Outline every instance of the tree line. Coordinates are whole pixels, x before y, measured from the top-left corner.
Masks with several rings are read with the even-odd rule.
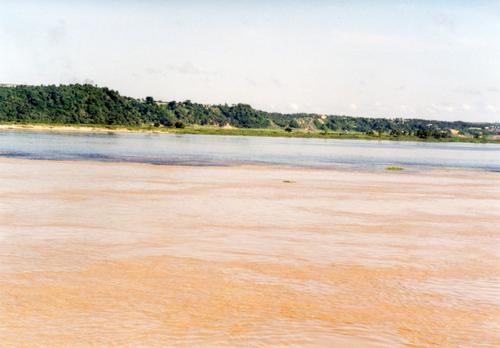
[[[381,134],[390,134],[394,136],[412,135],[424,138],[450,137],[450,128],[466,135],[483,134],[496,131],[500,128],[500,124],[486,123],[476,123],[456,121],[433,121],[418,119],[353,117],[338,115],[323,115],[299,113],[293,114],[274,113],[257,110],[247,104],[223,105],[206,105],[192,102],[188,100],[180,102],[174,101],[166,102],[156,101],[151,97],[136,99],[120,95],[117,91],[104,87],[98,87],[88,84],[0,87],[0,122],[39,123],[94,125],[107,125],[183,127],[187,125],[204,125],[223,126],[228,125],[240,128],[281,128],[291,131],[295,129],[311,129],[323,131],[346,132],[361,132],[374,135]]]

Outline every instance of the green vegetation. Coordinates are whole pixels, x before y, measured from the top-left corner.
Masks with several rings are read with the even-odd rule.
[[[404,170],[404,168],[395,166],[388,166],[390,167],[386,167],[385,169],[391,171],[400,171]]]
[[[61,125],[105,127],[110,129],[121,127],[137,130],[155,130],[179,133],[268,136],[394,140],[435,141],[500,142],[492,137],[500,135],[500,123],[483,123],[436,121],[397,118],[389,119],[296,113],[292,114],[271,113],[254,109],[248,104],[225,105],[205,105],[186,101],[180,102],[172,101],[168,102],[156,101],[151,97],[136,99],[122,96],[114,90],[88,85],[68,85],[0,87],[0,123]]]

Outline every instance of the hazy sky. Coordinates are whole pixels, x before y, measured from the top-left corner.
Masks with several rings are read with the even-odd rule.
[[[90,82],[119,90],[122,94],[138,97],[152,96],[164,100],[191,100],[205,103],[244,102],[265,110],[394,117],[398,116],[486,121],[500,121],[500,1],[459,0],[439,1],[216,1],[110,1],[0,0],[0,82],[39,84]]]

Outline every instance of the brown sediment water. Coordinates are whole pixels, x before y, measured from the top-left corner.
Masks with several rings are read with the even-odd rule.
[[[166,346],[185,347],[500,347],[500,174],[477,171],[441,170],[414,172],[373,172],[256,166],[210,167],[159,166],[123,163],[70,162],[0,159],[0,345],[8,347]]]

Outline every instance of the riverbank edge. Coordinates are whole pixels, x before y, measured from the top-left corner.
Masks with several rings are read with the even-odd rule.
[[[440,139],[423,139],[413,136],[404,136],[396,137],[388,135],[383,135],[379,136],[360,133],[326,132],[298,130],[294,130],[290,132],[280,129],[270,129],[266,128],[262,129],[246,128],[227,128],[208,126],[190,126],[183,128],[145,127],[135,126],[113,125],[93,125],[57,124],[27,123],[25,124],[17,123],[0,123],[0,130],[17,130],[40,131],[69,132],[100,133],[118,132],[119,133],[143,133],[166,134],[191,134],[210,135],[233,136],[253,136],[272,137],[295,138],[338,139],[384,141],[432,142],[451,143],[465,143],[500,144],[500,140],[486,139],[481,139],[456,137]]]

